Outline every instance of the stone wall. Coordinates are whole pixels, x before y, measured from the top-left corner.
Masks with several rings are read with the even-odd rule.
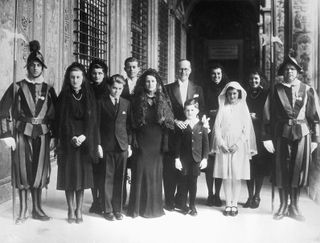
[[[292,46],[295,51],[297,55],[296,57],[298,62],[303,68],[304,72],[302,76],[302,81],[315,87],[314,79],[316,70],[318,67],[314,68],[315,66],[314,64],[316,60],[316,46],[318,45],[317,40],[317,25],[316,27],[317,19],[317,9],[318,1],[314,0],[293,0],[292,5]]]

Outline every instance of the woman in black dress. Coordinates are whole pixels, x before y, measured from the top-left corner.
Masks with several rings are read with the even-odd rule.
[[[212,64],[209,68],[209,73],[210,77],[206,83],[204,87],[204,93],[206,108],[206,113],[210,120],[210,128],[212,128],[216,117],[219,106],[218,97],[225,86],[229,81],[228,77],[222,65],[218,64]],[[213,178],[213,174],[214,162],[215,159],[214,154],[211,154],[208,159],[208,164],[206,169],[204,169],[205,173],[208,191],[207,206],[216,206],[220,207],[222,204],[220,197],[220,191],[222,183],[222,178]],[[213,181],[215,185],[215,194],[213,194]]]
[[[93,188],[93,183],[92,162],[96,162],[97,158],[98,134],[96,128],[96,111],[95,100],[88,81],[85,76],[85,68],[80,64],[75,62],[70,65],[66,71],[62,90],[58,98],[57,113],[57,127],[59,143],[58,152],[58,167],[57,190],[65,190],[68,207],[68,223],[82,223],[82,209],[84,189]],[[74,207],[74,195],[76,198],[76,207]]]
[[[107,84],[108,78],[107,74],[108,72],[108,68],[104,61],[99,59],[94,59],[90,64],[88,71],[88,77],[90,81],[90,85],[92,88],[95,95],[96,100],[103,96],[107,91]],[[94,187],[91,189],[93,201],[91,206],[89,210],[90,213],[94,213],[101,214],[103,210],[103,197],[104,191],[105,163],[101,158],[98,163],[93,165],[93,171]]]
[[[268,94],[268,90],[264,87],[266,82],[265,77],[259,70],[251,70],[249,77],[249,86],[247,90],[247,103],[253,123],[256,138],[258,154],[252,157],[252,159],[250,162],[250,177],[251,179],[247,181],[248,194],[248,198],[247,202],[242,207],[249,208],[258,208],[260,203],[260,192],[263,184],[263,180],[265,176],[269,175],[270,171],[271,158],[271,154],[266,151],[261,140],[261,128],[263,108]]]
[[[137,152],[132,163],[132,182],[128,210],[128,215],[135,217],[139,215],[148,218],[161,216],[164,214],[162,196],[162,182],[163,154],[167,149],[168,145],[167,140],[167,129],[173,129],[174,125],[174,120],[170,102],[161,79],[156,70],[152,69],[147,69],[139,79],[135,88],[134,96],[132,105],[133,115],[133,121],[135,138],[133,144]]]

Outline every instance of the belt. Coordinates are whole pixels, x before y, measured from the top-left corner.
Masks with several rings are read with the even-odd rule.
[[[21,122],[31,123],[32,125],[47,124],[48,122],[49,121],[45,118],[38,118],[30,117],[32,118],[26,117],[21,117],[17,120],[23,121]]]
[[[282,120],[283,122],[290,126],[298,124],[303,124],[307,122],[305,119],[297,120],[299,119],[286,119]]]

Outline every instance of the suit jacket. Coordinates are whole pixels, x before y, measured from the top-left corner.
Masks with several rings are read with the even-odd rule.
[[[115,151],[119,150],[124,151],[128,149],[128,145],[131,144],[131,113],[130,102],[125,99],[120,97],[117,109],[113,104],[108,94],[104,94],[98,101],[98,119],[100,130],[100,138],[102,147],[104,151]]]
[[[199,164],[201,160],[208,157],[209,150],[208,129],[204,128],[202,123],[199,121],[191,130],[190,126],[183,130],[179,130],[176,134],[175,158],[180,158],[182,163],[183,169],[182,173],[186,175],[189,174],[194,175],[198,175],[200,172]]]
[[[130,94],[128,83],[128,79],[124,80],[126,81],[126,85],[125,83],[121,96],[122,97],[130,101],[132,101],[133,95],[134,94]]]
[[[182,104],[181,94],[180,93],[179,87],[179,83],[177,80],[176,82],[166,85],[167,90],[172,106],[175,119],[180,120],[184,120],[186,119],[184,113],[184,104]],[[194,84],[193,82],[189,81],[187,92],[187,98],[186,100],[193,98],[198,98],[199,104],[200,116],[205,113],[204,112],[205,108],[203,92],[202,88],[199,86]]]

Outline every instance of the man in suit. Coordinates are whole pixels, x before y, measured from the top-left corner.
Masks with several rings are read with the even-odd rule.
[[[125,99],[120,97],[122,91],[125,84],[125,80],[122,76],[117,74],[112,76],[109,81],[108,88],[109,92],[102,96],[98,101],[98,118],[100,130],[101,144],[104,155],[106,166],[104,189],[104,218],[111,221],[115,218],[120,221],[123,217],[121,213],[123,200],[122,201],[124,179],[127,159],[128,155],[130,156],[131,152],[131,119],[130,102]],[[99,150],[101,154],[101,146]]]
[[[126,73],[127,77],[125,80],[125,83],[121,96],[122,97],[130,101],[131,103],[134,94],[134,90],[138,79],[138,76],[140,72],[140,67],[138,59],[137,59],[133,57],[129,57],[125,60],[124,65],[124,69]],[[127,197],[127,192],[126,183],[127,177],[130,178],[131,176],[131,171],[128,170],[128,168],[131,168],[131,164],[134,157],[134,155],[130,157],[129,157],[127,161],[127,169],[126,169],[124,185],[123,192],[123,203],[125,204]]]
[[[121,96],[122,97],[128,100],[131,100],[138,78],[138,77],[140,70],[139,62],[136,58],[132,57],[130,57],[125,60],[124,65],[125,65],[124,69],[127,75],[127,79],[125,80],[126,82],[122,93]]]
[[[184,105],[185,101],[193,98],[197,98],[199,103],[200,117],[204,112],[204,100],[203,91],[201,87],[188,80],[192,70],[190,61],[186,60],[181,60],[179,63],[178,76],[178,80],[173,83],[171,83],[166,86],[168,94],[172,104],[172,107],[175,119],[175,129],[181,130],[186,129],[188,124],[185,122],[186,118],[184,112]],[[179,174],[175,166],[174,150],[175,146],[175,141],[173,131],[169,136],[169,152],[165,155],[164,164],[164,174],[163,176],[164,180],[165,202],[165,208],[171,212],[175,207],[185,210],[182,202],[181,189],[179,189]],[[178,186],[176,197],[175,192]]]

